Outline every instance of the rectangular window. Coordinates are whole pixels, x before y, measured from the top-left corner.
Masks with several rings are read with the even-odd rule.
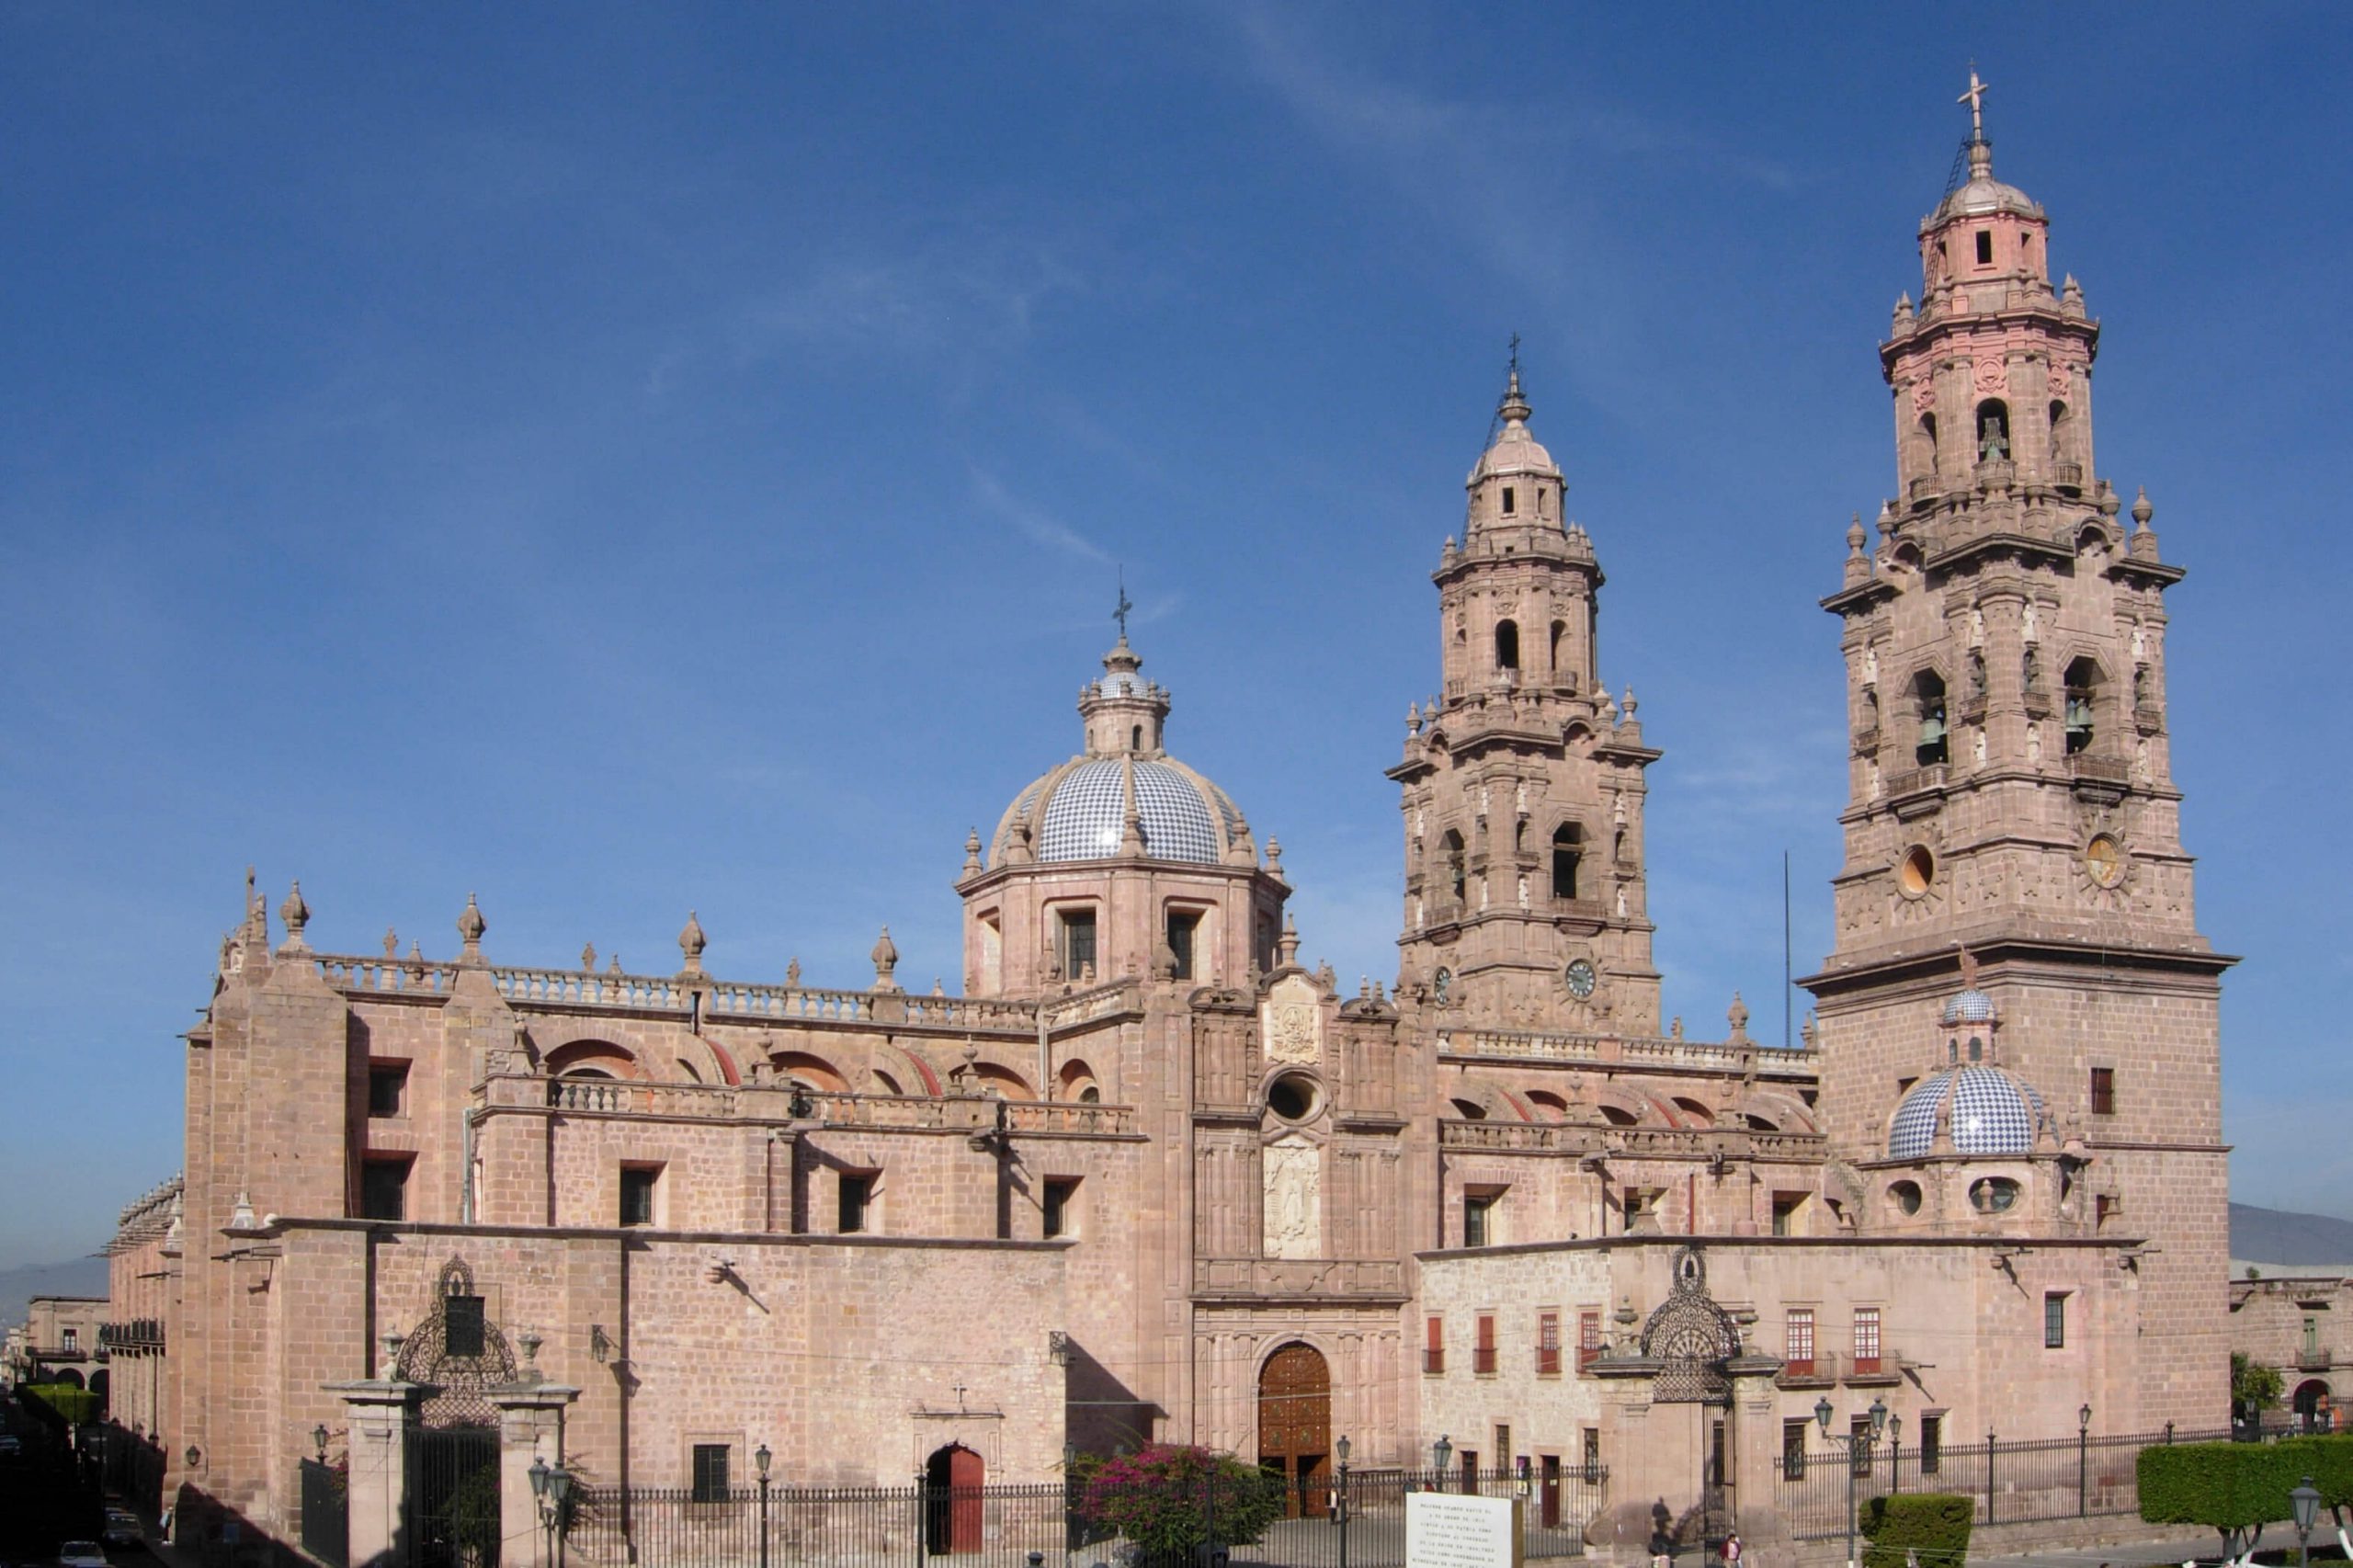
[[[1601,1324],[1602,1314],[1597,1311],[1586,1311],[1579,1313],[1577,1365],[1581,1371],[1600,1357],[1603,1346]]]
[[[1806,1470],[1806,1447],[1811,1422],[1801,1418],[1794,1419],[1785,1418],[1782,1424],[1781,1456],[1784,1479],[1794,1480],[1802,1478]]]
[[[1596,1427],[1584,1427],[1582,1433],[1581,1462],[1586,1483],[1597,1483],[1601,1478],[1602,1451],[1600,1430]]]
[[[2044,1299],[2044,1343],[2046,1349],[2063,1348],[2065,1344],[2065,1316],[2067,1294],[2063,1292],[2046,1292]]]
[[[729,1487],[729,1446],[724,1444],[696,1444],[692,1449],[692,1500],[698,1502],[725,1501]]]
[[[1516,496],[1515,488],[1511,486],[1504,486],[1501,490],[1501,514],[1505,516],[1513,516],[1516,510]]]
[[[1772,1207],[1771,1233],[1776,1236],[1802,1235],[1802,1210],[1807,1195],[1802,1192],[1778,1192],[1773,1195]]]
[[[1443,1320],[1441,1316],[1432,1315],[1426,1319],[1425,1372],[1428,1374],[1441,1374],[1444,1370],[1444,1350]]]
[[[1849,1417],[1849,1458],[1851,1473],[1858,1477],[1870,1478],[1874,1462],[1872,1423],[1868,1414]]]
[[[1493,1313],[1481,1313],[1476,1316],[1476,1338],[1474,1349],[1474,1373],[1481,1375],[1493,1375],[1497,1369],[1496,1321]]]
[[[1494,1428],[1494,1445],[1497,1467],[1504,1470],[1513,1469],[1514,1454],[1511,1437],[1511,1428],[1506,1425],[1497,1424]]]
[[[1561,1372],[1561,1341],[1560,1314],[1554,1311],[1539,1313],[1536,1352],[1536,1369],[1540,1375],[1555,1376]]]
[[[444,1341],[448,1354],[453,1357],[479,1358],[484,1353],[485,1336],[484,1298],[479,1295],[452,1295],[443,1299]]]
[[[1067,910],[1060,915],[1061,957],[1064,978],[1074,981],[1080,979],[1097,964],[1097,917],[1093,909]]]
[[[620,1208],[619,1223],[622,1226],[650,1226],[655,1223],[655,1199],[660,1166],[624,1166],[620,1173]]]
[[[1166,941],[1173,958],[1172,977],[1180,980],[1195,979],[1195,957],[1196,938],[1201,917],[1198,912],[1172,911],[1167,914],[1165,924]]]
[[[1495,1239],[1491,1220],[1498,1197],[1492,1193],[1470,1193],[1465,1196],[1463,1202],[1463,1227],[1462,1244],[1466,1247],[1482,1247],[1493,1244]]]
[[[2090,1071],[2090,1095],[2092,1114],[2101,1116],[2113,1116],[2116,1108],[2114,1069],[2108,1067],[2092,1067]]]
[[[1464,1449],[1460,1451],[1458,1461],[1461,1480],[1460,1490],[1467,1494],[1474,1494],[1478,1492],[1477,1479],[1479,1471],[1479,1455],[1475,1450]]]
[[[410,1167],[409,1159],[371,1159],[363,1165],[361,1177],[361,1218],[381,1221],[400,1221],[405,1218],[404,1192]]]
[[[844,1172],[839,1176],[837,1203],[837,1233],[846,1234],[864,1233],[868,1228],[874,1177],[870,1174]]]
[[[1855,1310],[1853,1324],[1854,1373],[1864,1376],[1877,1375],[1881,1370],[1881,1310],[1876,1307],[1859,1307]]]
[[[1919,1422],[1917,1460],[1920,1473],[1926,1475],[1938,1473],[1940,1465],[1941,1449],[1941,1414],[1922,1415]]]
[[[1806,1377],[1813,1375],[1815,1369],[1814,1315],[1813,1309],[1792,1308],[1788,1311],[1785,1323],[1785,1370],[1789,1375]]]
[[[1045,1238],[1053,1239],[1076,1233],[1074,1202],[1080,1178],[1073,1177],[1047,1177],[1042,1195],[1042,1233]]]
[[[79,1350],[78,1328],[74,1326],[65,1326],[61,1329],[63,1350],[73,1352]]]
[[[371,1064],[369,1073],[369,1115],[372,1118],[395,1118],[404,1114],[404,1095],[409,1071],[407,1063],[385,1064]]]
[[[2096,1228],[2102,1226],[2117,1212],[2117,1199],[2114,1194],[2101,1193],[2095,1196],[2095,1217]]]
[[[1994,259],[1994,240],[1990,231],[1980,230],[1975,235],[1976,256],[1979,265],[1990,265]]]

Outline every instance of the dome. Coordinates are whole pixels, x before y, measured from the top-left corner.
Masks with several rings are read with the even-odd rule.
[[[1531,473],[1556,479],[1562,476],[1547,449],[1535,439],[1526,425],[1531,410],[1521,392],[1516,368],[1498,412],[1504,426],[1473,468],[1466,483],[1472,486],[1488,477],[1507,474]]]
[[[1002,863],[1010,839],[1026,824],[1037,862],[1073,861],[1112,858],[1120,853],[1132,778],[1132,793],[1148,858],[1213,865],[1222,862],[1229,848],[1246,840],[1248,829],[1240,811],[1224,792],[1192,769],[1170,759],[1124,757],[1078,759],[1060,766],[1024,790],[1005,813],[993,841],[992,862]]]
[[[1945,198],[1927,222],[1932,226],[1954,218],[1981,216],[1999,212],[2011,213],[2039,221],[2046,217],[2045,211],[2018,187],[1993,178],[1990,172],[1969,179]]]
[[[1941,1071],[1921,1081],[1904,1096],[1890,1121],[1888,1153],[1891,1159],[1917,1159],[1931,1153],[1940,1119],[1949,1118],[1952,1149],[1963,1155],[2022,1154],[2030,1152],[2050,1118],[2039,1093],[2022,1080],[1998,1067],[1969,1065]]]
[[[1994,1000],[1988,994],[1972,986],[1957,994],[1949,1000],[1941,1017],[1941,1024],[1947,1028],[1963,1024],[1994,1023],[1997,1017]]]

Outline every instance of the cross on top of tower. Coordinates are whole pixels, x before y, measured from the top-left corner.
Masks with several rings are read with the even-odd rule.
[[[1980,79],[1972,61],[1970,69],[1970,86],[1955,102],[1969,104],[1972,112],[1972,141],[1983,141],[1984,137],[1983,119],[1983,99],[1989,86]]]
[[[1123,567],[1120,572],[1118,597],[1114,615],[1120,630],[1120,640],[1123,644],[1126,641],[1127,620],[1134,607],[1124,591]]]

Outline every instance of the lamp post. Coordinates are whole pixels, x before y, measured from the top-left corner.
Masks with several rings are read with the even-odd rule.
[[[1436,1476],[1433,1490],[1446,1491],[1446,1476],[1453,1449],[1448,1437],[1442,1434],[1434,1446],[1432,1451]]]
[[[2309,1536],[2314,1525],[2321,1498],[2313,1484],[2312,1476],[2307,1475],[2290,1494],[2292,1516],[2299,1538],[2299,1568],[2308,1568],[2309,1561],[2308,1549]]]
[[[757,1472],[758,1489],[758,1529],[759,1533],[758,1558],[759,1568],[768,1568],[768,1497],[770,1483],[769,1473],[772,1454],[764,1441],[755,1451],[754,1458]]]
[[[329,1430],[324,1423],[320,1423],[314,1428],[313,1433],[318,1463],[324,1468],[326,1459],[326,1447],[330,1437]]]
[[[2087,1517],[2087,1434],[2092,1413],[2090,1405],[2086,1403],[2079,1408],[2078,1518]]]
[[[1348,1491],[1350,1441],[1345,1434],[1336,1438],[1335,1447],[1337,1463],[1337,1489],[1335,1511],[1335,1522],[1338,1532],[1337,1568],[1347,1568]]]
[[[563,1560],[564,1515],[575,1483],[575,1477],[560,1463],[551,1467],[542,1457],[536,1456],[528,1472],[534,1497],[538,1500],[541,1520],[549,1539],[549,1560],[559,1565]]]
[[[551,1471],[543,1456],[536,1455],[528,1471],[529,1482],[537,1505],[543,1531],[547,1537],[547,1560],[551,1562],[553,1553],[552,1513],[547,1498]]]
[[[1818,1401],[1813,1413],[1825,1439],[1839,1441],[1847,1453],[1847,1522],[1848,1568],[1855,1568],[1857,1521],[1855,1487],[1858,1452],[1866,1465],[1877,1439],[1886,1427],[1890,1415],[1882,1401],[1876,1397],[1868,1412],[1869,1424],[1864,1429],[1836,1436],[1829,1431],[1835,1411],[1826,1397]]]

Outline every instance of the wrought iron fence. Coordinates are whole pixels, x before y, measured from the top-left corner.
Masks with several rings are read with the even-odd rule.
[[[2148,1434],[2003,1440],[1992,1432],[1983,1441],[1920,1446],[1886,1441],[1784,1454],[1775,1463],[1779,1506],[1797,1540],[1824,1540],[1847,1534],[1853,1510],[1871,1496],[1908,1491],[1971,1495],[1975,1524],[1987,1525],[2137,1514],[2137,1460],[2143,1448],[2172,1442],[2216,1441],[2234,1436],[2227,1427],[2196,1432],[2168,1430]]]
[[[1084,1568],[1127,1560],[1122,1540],[1087,1518],[1079,1487],[1050,1484],[838,1488],[778,1485],[703,1490],[589,1488],[575,1494],[561,1544],[564,1568]],[[1446,1472],[1370,1470],[1313,1475],[1304,1483],[1268,1474],[1262,1484],[1278,1497],[1279,1514],[1251,1542],[1225,1540],[1241,1499],[1210,1491],[1200,1499],[1200,1536],[1228,1547],[1231,1568],[1404,1568],[1405,1498],[1416,1490],[1467,1493],[1524,1500],[1523,1550],[1529,1559],[1580,1557],[1585,1553],[1584,1529],[1606,1504],[1608,1471],[1599,1465]]]

